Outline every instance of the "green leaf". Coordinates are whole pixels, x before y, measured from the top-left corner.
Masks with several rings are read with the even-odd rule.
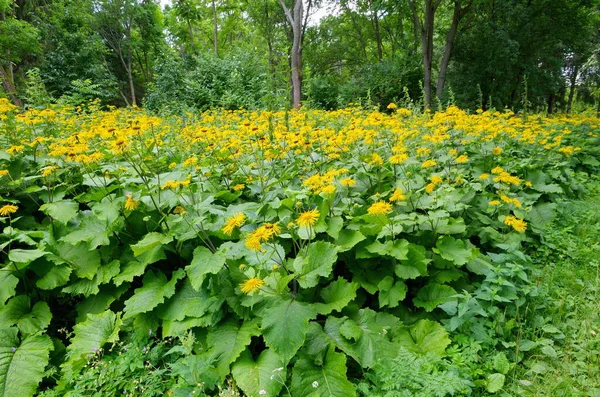
[[[29,336],[20,343],[17,336],[18,332],[16,328],[10,328],[6,329],[0,329],[0,397],[26,397],[34,395],[40,382],[44,375],[44,370],[49,360],[49,352],[54,349],[51,339],[46,335],[39,335]]]
[[[74,246],[67,243],[62,242],[57,245],[58,256],[73,268],[78,277],[82,278],[93,279],[101,264],[101,260],[98,250],[89,251],[87,243],[82,242]]]
[[[134,278],[143,274],[144,274],[147,264],[142,262],[134,261],[130,261],[120,269],[120,274],[113,278],[113,283],[117,286],[119,286],[125,282],[132,282]]]
[[[431,312],[438,306],[453,299],[452,297],[457,293],[452,287],[445,285],[433,283],[430,283],[419,290],[415,298],[413,298],[413,304],[418,307],[424,308],[427,312]]]
[[[102,348],[104,344],[111,342],[117,342],[119,338],[118,334],[122,325],[121,317],[109,310],[99,314],[88,314],[86,322],[76,324],[74,327],[74,335],[67,349],[69,360],[63,364],[63,368],[69,373],[82,367],[85,363],[85,359],[88,354],[93,355]]]
[[[339,235],[344,223],[343,218],[338,216],[334,216],[336,217],[327,218],[327,228],[326,233],[334,239],[338,239]]]
[[[121,296],[124,292],[128,290],[128,285],[124,285],[117,287],[111,284],[109,284],[101,287],[98,293],[83,300],[76,305],[77,317],[77,322],[82,322],[86,320],[88,314],[96,314],[101,313],[107,310],[111,304],[113,302]]]
[[[366,239],[366,238],[360,231],[352,230],[345,229],[340,232],[338,237],[336,240],[336,244],[338,248],[339,252],[344,252],[350,250],[357,244],[362,241]]]
[[[157,248],[161,248],[162,246],[167,244],[172,241],[172,237],[164,235],[156,232],[152,232],[147,234],[137,243],[130,246],[135,256],[137,257],[145,253],[153,250]]]
[[[442,236],[436,243],[436,248],[433,248],[433,251],[438,254],[444,259],[451,261],[458,266],[461,266],[467,263],[474,255],[474,250],[470,248],[466,248],[465,242],[461,240],[458,240],[450,236]]]
[[[394,278],[390,276],[386,276],[378,285],[379,293],[378,297],[379,299],[379,306],[383,307],[387,306],[391,308],[398,306],[399,302],[405,299],[408,289],[405,283],[401,281],[394,282]]]
[[[423,319],[410,326],[406,326],[397,330],[394,340],[399,343],[408,350],[423,355],[430,353],[442,356],[446,348],[451,342],[445,329],[439,323],[429,320]]]
[[[384,243],[377,241],[366,247],[367,251],[373,254],[377,254],[383,256],[390,256],[398,260],[404,260],[408,259],[407,255],[409,250],[409,245],[408,241],[402,239],[391,241],[389,240]]]
[[[52,265],[49,270],[40,278],[36,282],[36,286],[43,290],[50,290],[66,284],[69,280],[70,275],[72,271],[72,268],[65,264]]]
[[[313,306],[317,312],[317,313],[325,315],[330,313],[333,311],[340,311],[350,303],[356,296],[356,292],[358,288],[358,284],[353,282],[349,282],[343,278],[338,278],[337,280],[331,283],[326,287],[321,290],[320,295],[325,303],[314,303]]]
[[[427,256],[427,251],[423,246],[410,243],[408,247],[407,258],[397,263],[394,270],[397,276],[401,279],[413,279],[418,277],[427,275],[427,264],[431,261]]]
[[[109,245],[110,243],[109,237],[112,233],[112,232],[106,223],[106,221],[102,221],[92,216],[89,216],[83,219],[78,229],[63,237],[61,240],[70,244],[75,245],[82,241],[88,243],[88,247],[90,250],[95,249],[99,246]]]
[[[491,393],[495,393],[501,390],[504,385],[505,381],[505,375],[499,373],[496,373],[488,375],[486,382],[486,390]]]
[[[230,320],[221,324],[217,324],[207,337],[207,343],[210,348],[209,354],[214,363],[218,373],[224,378],[229,372],[230,364],[234,362],[250,343],[252,337],[260,335],[260,332],[257,321],[243,321],[240,327],[238,321]]]
[[[171,297],[175,292],[176,282],[184,276],[184,272],[180,269],[173,273],[171,280],[167,281],[166,276],[162,273],[156,273],[152,271],[148,271],[144,276],[142,287],[136,289],[133,296],[126,301],[124,310],[125,314],[124,319],[130,318],[137,314],[147,312],[153,309],[160,304],[164,302],[165,298]]]
[[[8,299],[15,295],[16,291],[16,287],[19,281],[19,279],[13,275],[12,271],[6,268],[2,268],[4,269],[0,269],[0,306],[4,304]]]
[[[37,259],[47,254],[47,252],[36,249],[29,250],[19,249],[13,249],[9,251],[8,256],[9,260],[21,264],[28,264]],[[20,267],[21,270],[24,267]]]
[[[337,260],[337,248],[330,243],[322,241],[318,241],[310,244],[306,256],[297,256],[293,263],[293,267],[299,275],[298,280],[301,287],[306,288],[317,286],[319,277],[327,277],[331,274],[334,264]]]
[[[284,364],[280,357],[270,349],[266,349],[261,353],[256,361],[248,350],[244,351],[237,361],[232,365],[231,370],[234,380],[247,397],[259,397],[263,395],[270,396],[278,396],[286,379],[286,369]]]
[[[218,251],[213,254],[207,247],[199,246],[194,250],[193,257],[190,265],[185,268],[192,285],[194,289],[199,290],[207,274],[217,274],[223,267],[226,261],[226,255],[223,251]]]
[[[18,327],[21,333],[27,335],[33,334],[46,329],[50,323],[52,315],[47,304],[43,301],[37,302],[31,309],[30,298],[22,295],[12,298],[0,311],[0,328],[8,328],[14,325]]]
[[[304,357],[299,359],[294,366],[292,377],[292,394],[297,396],[310,397],[338,397],[342,396],[347,397],[356,396],[356,392],[353,385],[346,377],[346,356],[342,353],[335,352],[335,348],[332,345],[327,352],[324,359],[323,364],[319,366],[314,364],[313,360]]]
[[[316,313],[310,306],[301,303],[295,300],[290,301],[281,299],[276,299],[272,305],[265,313],[262,320],[262,330],[266,345],[272,349],[287,363],[292,359],[304,342],[309,326],[309,320],[316,318]]]
[[[497,354],[496,355],[493,360],[493,368],[497,371],[501,373],[506,375],[509,372],[510,368],[510,364],[506,356],[503,352]]]
[[[186,278],[181,288],[166,302],[157,309],[157,314],[159,318],[169,321],[180,321],[188,317],[200,318],[207,314],[219,310],[223,302],[222,299],[212,294],[206,289],[195,290],[190,282],[189,278]]]
[[[556,204],[552,203],[542,203],[534,206],[531,209],[527,214],[526,218],[530,223],[531,227],[539,230],[543,230],[547,228],[552,222],[556,216]]]
[[[54,219],[59,221],[65,224],[75,217],[77,213],[79,208],[79,204],[71,200],[63,200],[45,204],[40,207],[40,210]]]

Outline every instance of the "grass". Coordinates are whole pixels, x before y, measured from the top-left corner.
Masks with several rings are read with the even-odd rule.
[[[544,236],[544,243],[532,254],[538,278],[539,295],[530,306],[526,324],[523,329],[522,338],[534,341],[536,345],[514,371],[511,384],[505,388],[508,395],[529,396],[585,396],[600,397],[600,178],[595,177],[588,185],[589,192],[585,200],[566,201],[560,205],[560,214]]]

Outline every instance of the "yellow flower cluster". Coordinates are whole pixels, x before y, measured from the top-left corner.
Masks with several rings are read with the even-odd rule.
[[[222,229],[223,232],[228,235],[231,236],[236,227],[240,227],[244,224],[246,219],[246,215],[242,213],[237,213],[232,216],[227,218],[226,222]]]
[[[245,246],[249,249],[253,251],[262,251],[262,242],[266,242],[280,234],[281,230],[277,222],[275,223],[266,223],[256,229],[247,236],[245,240]]]
[[[527,228],[527,223],[524,221],[513,216],[506,216],[504,220],[504,224],[511,226],[515,231],[520,232],[525,232]]]

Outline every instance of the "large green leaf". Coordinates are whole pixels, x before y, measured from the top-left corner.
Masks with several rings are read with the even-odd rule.
[[[451,286],[434,283],[429,283],[418,291],[416,296],[413,300],[413,304],[418,307],[424,308],[426,311],[430,312],[440,305],[453,299],[453,295],[457,293]]]
[[[124,319],[130,318],[137,314],[147,312],[153,309],[175,293],[176,282],[184,276],[184,270],[180,269],[174,272],[169,282],[163,273],[156,273],[152,271],[148,271],[144,276],[142,287],[135,290],[133,296],[126,301],[124,310],[125,314]]]
[[[263,336],[267,345],[272,349],[287,363],[291,360],[302,345],[304,343],[309,326],[309,321],[316,317],[316,312],[309,306],[294,300],[290,300],[276,299],[269,309],[263,314],[262,325]]]
[[[69,200],[63,200],[61,201],[57,201],[50,203],[45,204],[40,207],[40,210],[50,216],[54,219],[59,221],[65,224],[69,221],[75,217],[79,208],[79,203]]]
[[[8,259],[18,264],[20,264],[19,269],[23,269],[26,265],[39,258],[47,254],[47,252],[37,249],[26,250],[24,249],[13,249],[8,252]]]
[[[337,280],[331,283],[326,287],[321,290],[320,294],[324,302],[325,303],[314,303],[313,306],[318,313],[326,315],[334,311],[340,311],[350,303],[356,296],[356,292],[358,288],[358,284],[349,282],[343,278],[338,278]]]
[[[525,219],[529,221],[532,228],[540,230],[544,230],[553,221],[556,216],[556,204],[552,203],[543,203],[533,206],[527,214]]]
[[[109,310],[99,314],[88,314],[86,322],[76,324],[74,327],[74,335],[67,349],[69,360],[63,364],[64,371],[71,373],[85,364],[86,355],[92,355],[99,351],[106,343],[115,342],[119,339],[119,332],[122,322],[120,315],[114,313]]]
[[[397,276],[402,279],[413,279],[418,277],[427,275],[427,264],[431,261],[427,256],[427,252],[425,247],[411,243],[408,247],[407,258],[406,260],[399,261],[396,265],[394,270]]]
[[[21,295],[13,298],[0,310],[0,328],[8,328],[16,325],[22,334],[28,335],[33,334],[46,329],[51,321],[52,315],[47,304],[43,301],[37,302],[31,309],[30,297]]]
[[[0,397],[26,397],[33,396],[37,389],[38,384],[42,379],[44,374],[44,370],[49,360],[49,353],[54,347],[50,338],[46,335],[36,335],[30,336],[19,342],[17,328],[9,328],[7,329],[0,329]]]
[[[458,266],[461,266],[467,263],[471,258],[475,256],[476,251],[472,248],[467,248],[465,242],[461,240],[458,240],[450,236],[444,236],[439,238],[433,251],[438,254],[444,259],[451,261]]]
[[[69,281],[70,275],[73,270],[72,268],[65,264],[57,264],[55,265],[51,265],[47,272],[42,275],[36,282],[36,286],[41,289],[45,290],[49,290],[65,285]]]
[[[82,322],[86,320],[88,314],[96,314],[101,313],[107,310],[111,304],[113,302],[117,299],[126,291],[127,291],[129,286],[125,284],[117,287],[112,284],[101,286],[99,292],[81,301],[76,305],[77,317],[77,322]]]
[[[311,397],[349,397],[356,396],[356,392],[353,385],[346,377],[346,356],[342,353],[335,352],[335,348],[332,345],[327,352],[322,365],[316,365],[310,358],[304,357],[300,358],[296,363],[293,369],[292,378],[292,395],[296,396]]]
[[[408,259],[407,255],[409,251],[409,245],[408,241],[402,239],[392,241],[388,240],[383,243],[376,241],[370,245],[365,247],[368,252],[382,256],[390,256],[398,260],[404,260]]]
[[[383,307],[387,306],[391,308],[398,306],[399,302],[405,299],[408,289],[405,283],[401,281],[394,282],[394,278],[390,276],[386,276],[378,285],[379,293],[378,297],[379,301],[379,306]]]
[[[336,245],[337,245],[340,252],[347,251],[351,249],[357,244],[362,241],[366,238],[363,234],[358,231],[354,230],[345,229],[340,232],[338,237],[336,241]]]
[[[302,288],[309,288],[317,286],[319,277],[327,277],[332,273],[333,266],[337,259],[337,248],[330,243],[322,241],[318,241],[310,244],[306,256],[297,256],[293,263],[293,267],[299,275],[297,280]]]
[[[406,326],[401,328],[396,331],[396,335],[394,341],[399,343],[408,350],[423,355],[430,353],[439,355],[443,355],[446,348],[450,343],[447,331],[438,323],[430,320],[423,319],[410,326]]]
[[[158,248],[162,248],[163,245],[167,244],[172,241],[172,237],[164,235],[156,232],[152,232],[147,234],[137,243],[131,246],[131,248],[135,256],[138,257],[147,252],[154,250]]]
[[[13,275],[12,271],[7,268],[2,268],[4,269],[0,269],[0,306],[4,304],[9,298],[15,295],[16,291],[16,287],[19,281],[19,279]]]
[[[255,361],[248,350],[244,351],[237,361],[232,365],[231,370],[234,379],[247,397],[258,397],[263,395],[270,396],[278,396],[286,379],[286,369],[284,364],[280,357],[270,349],[265,349]]]
[[[186,271],[194,289],[199,290],[207,274],[217,274],[223,267],[226,261],[226,253],[219,251],[212,253],[207,247],[199,246],[194,250],[193,257],[191,264],[186,267]]]
[[[187,317],[200,318],[207,314],[219,310],[223,302],[222,299],[212,294],[206,289],[195,290],[190,282],[189,278],[186,278],[181,288],[167,301],[157,309],[157,314],[159,318],[169,321],[180,321]]]
[[[238,321],[230,320],[221,324],[217,324],[207,337],[207,343],[210,348],[209,354],[218,373],[224,378],[229,372],[230,364],[234,362],[250,343],[252,337],[260,335],[260,332],[257,321],[243,321],[240,327]]]
[[[57,243],[57,256],[74,269],[78,277],[82,278],[93,279],[101,264],[101,258],[99,252],[96,250],[89,250],[87,245],[84,241],[74,246],[64,242]]]
[[[61,240],[70,244],[75,245],[82,241],[88,243],[88,249],[94,249],[100,246],[109,245],[110,243],[109,236],[113,233],[105,221],[100,220],[92,216],[88,217],[84,218],[78,228],[61,239]]]

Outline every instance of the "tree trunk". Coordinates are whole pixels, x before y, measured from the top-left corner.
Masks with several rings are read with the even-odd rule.
[[[3,87],[9,96],[12,103],[17,106],[22,107],[24,102],[18,97],[13,78],[12,69],[10,60],[8,60],[9,67],[6,70],[0,62],[0,78],[2,82]]]
[[[419,17],[414,0],[410,0],[409,5],[412,11],[415,30],[420,33],[421,43],[421,47],[424,71],[424,81],[425,107],[430,109],[432,102],[432,91],[431,87],[432,79],[433,36],[433,32],[435,13],[439,5],[441,0],[425,0],[425,7],[424,18],[422,22]]]
[[[303,31],[302,27],[303,23],[303,0],[295,0],[295,2],[292,10],[289,9],[282,0],[279,1],[286,15],[288,21],[292,27],[293,39],[291,53],[291,72],[292,98],[294,108],[298,109],[301,107],[302,95],[302,35]]]
[[[554,93],[553,93],[549,95],[548,102],[547,114],[552,114],[554,111],[555,97],[556,97]]]
[[[376,9],[373,9],[373,3],[371,0],[370,5],[370,6],[372,10],[373,24],[377,47],[378,58],[379,62],[382,62],[383,58],[383,47],[380,30],[378,13]]]
[[[566,111],[567,114],[571,113],[572,105],[573,102],[576,85],[577,76],[579,72],[579,67],[581,66],[577,63],[574,64],[573,70],[569,79],[570,86],[569,87],[569,92]]]
[[[219,57],[218,44],[218,24],[216,8],[215,0],[212,0],[213,25],[213,42],[215,54],[218,58]]]
[[[459,0],[455,0],[452,20],[450,28],[447,35],[444,51],[440,66],[440,71],[437,82],[436,89],[436,96],[440,99],[444,88],[446,80],[446,75],[453,45],[461,17],[462,19],[463,13]]]

